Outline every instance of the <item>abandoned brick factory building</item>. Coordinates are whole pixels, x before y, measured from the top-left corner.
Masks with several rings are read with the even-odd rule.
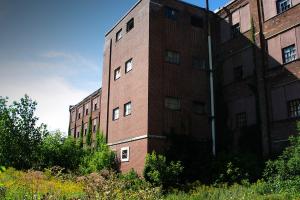
[[[212,140],[211,127],[211,98],[208,63],[207,14],[206,9],[177,0],[139,0],[129,11],[105,36],[103,67],[102,88],[74,106],[70,106],[70,134],[77,138],[82,127],[86,133],[89,118],[92,118],[93,134],[99,129],[104,135],[108,144],[116,153],[120,160],[122,172],[133,168],[140,173],[143,169],[146,154],[154,151],[163,152],[170,146],[169,135],[179,135],[192,138],[199,143],[199,152],[206,146],[211,149]],[[217,152],[225,148],[231,148],[235,151],[249,150],[265,157],[278,153],[287,145],[288,137],[297,133],[296,124],[300,117],[300,0],[234,0],[216,11],[208,13],[212,37],[216,131],[216,146]]]

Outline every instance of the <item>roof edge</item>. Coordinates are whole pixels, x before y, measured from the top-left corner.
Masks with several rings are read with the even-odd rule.
[[[130,11],[127,11],[125,15],[122,15],[124,16],[120,18],[110,30],[105,33],[105,37],[112,32],[113,29],[119,24],[120,24],[120,22],[130,14],[130,12],[142,2],[142,0],[139,0],[138,2],[133,5],[135,6],[133,6],[128,10]]]
[[[221,7],[214,10],[214,13],[218,13],[224,9],[226,7],[230,5],[236,1],[238,0],[232,0],[230,1]]]

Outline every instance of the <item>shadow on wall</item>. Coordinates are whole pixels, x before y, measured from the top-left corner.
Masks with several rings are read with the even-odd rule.
[[[250,16],[249,4],[239,9],[239,14],[231,13],[227,10],[223,13],[224,19],[215,15],[214,19],[217,24],[213,27],[214,37],[214,64],[216,71],[215,79],[216,81],[216,102],[217,124],[217,143],[218,151],[254,152],[258,155],[266,154],[270,155],[279,153],[288,143],[287,139],[291,135],[296,134],[296,123],[300,116],[300,66],[299,62],[300,54],[300,26],[293,28],[267,39],[265,37],[260,30],[263,25],[258,16]]]

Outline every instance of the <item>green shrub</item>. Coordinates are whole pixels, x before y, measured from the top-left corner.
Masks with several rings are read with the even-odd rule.
[[[84,150],[77,144],[76,143],[75,139],[71,137],[65,138],[63,138],[61,133],[58,131],[53,134],[49,134],[43,141],[41,145],[40,161],[39,164],[40,168],[49,168],[55,166],[59,166],[66,169],[67,170],[74,170],[78,169],[78,167],[81,161],[81,159],[84,154]]]
[[[144,171],[144,177],[147,181],[156,186],[163,186],[164,188],[178,184],[180,176],[183,170],[183,166],[182,166],[180,161],[175,162],[173,161],[167,163],[166,157],[162,155],[158,155],[154,152],[151,153],[153,154],[147,154],[146,159]]]
[[[5,167],[0,165],[0,173],[3,172],[7,171],[6,170],[6,168]]]
[[[300,136],[294,136],[289,139],[291,145],[285,149],[281,156],[278,157],[278,159],[271,161],[271,160],[266,163],[266,167],[264,171],[264,177],[268,180],[270,181],[275,180],[291,180],[295,178],[300,176]]]
[[[105,144],[104,141],[98,138],[98,142],[100,143],[96,144],[96,148],[94,149],[87,149],[85,155],[82,159],[79,169],[82,174],[86,174],[103,170],[104,169],[116,169],[117,163],[115,154],[110,148],[110,147]],[[102,136],[97,136],[100,137]]]

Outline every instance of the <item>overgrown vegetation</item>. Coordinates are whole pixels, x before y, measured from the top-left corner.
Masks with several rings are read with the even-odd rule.
[[[66,138],[58,131],[54,133],[49,133],[44,125],[37,126],[38,118],[34,116],[36,103],[27,96],[7,107],[7,99],[0,97],[0,199],[35,199],[39,200],[54,199],[80,199],[84,200],[99,199],[129,199],[133,200],[138,199],[196,200],[223,199],[300,199],[300,136],[298,135],[290,138],[290,145],[277,159],[268,161],[263,165],[259,162],[257,157],[244,153],[240,155],[226,152],[213,159],[208,155],[203,162],[193,158],[193,151],[198,148],[200,144],[178,137],[170,148],[167,157],[153,152],[147,155],[145,161],[145,166],[142,179],[133,169],[126,174],[118,174],[118,163],[115,155],[106,144],[106,140],[98,128],[96,132],[96,141],[92,142],[92,120],[89,120],[88,136],[85,147],[83,143],[83,129],[79,140],[75,141],[72,137]],[[205,182],[195,181],[191,184],[193,175],[203,176]]]

